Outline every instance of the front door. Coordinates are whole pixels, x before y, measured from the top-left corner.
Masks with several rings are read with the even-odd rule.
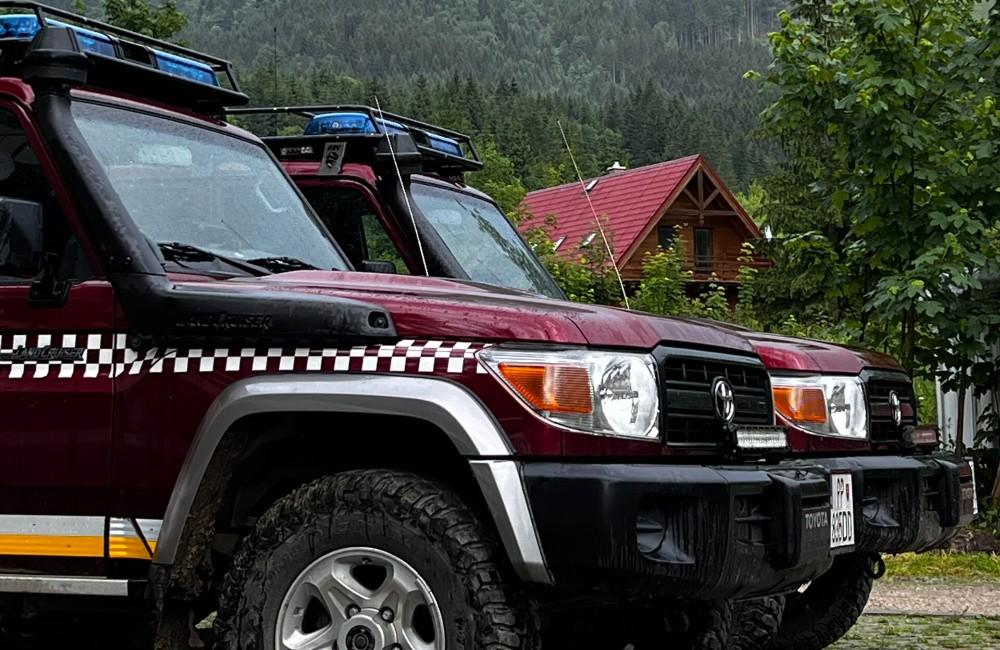
[[[41,303],[31,300],[31,289],[42,273],[44,255],[11,258],[9,248],[0,247],[0,395],[0,570],[31,565],[41,572],[100,573],[103,569],[112,434],[113,380],[116,346],[113,292],[109,284],[93,275],[75,230],[67,216],[69,206],[58,197],[57,184],[35,132],[18,106],[0,104],[0,199],[6,202],[36,203],[41,207],[41,238],[57,278],[71,283],[65,301]],[[0,207],[0,219],[11,218]]]

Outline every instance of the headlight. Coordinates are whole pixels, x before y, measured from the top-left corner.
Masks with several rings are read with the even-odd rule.
[[[868,438],[868,417],[863,383],[856,377],[820,376],[779,376],[771,376],[773,397],[776,411],[792,423],[811,433],[852,438]]]
[[[586,433],[652,440],[658,438],[659,395],[654,360],[650,355],[579,350],[555,351],[523,351],[488,348],[479,352],[479,358],[510,388],[539,415],[560,425]]]

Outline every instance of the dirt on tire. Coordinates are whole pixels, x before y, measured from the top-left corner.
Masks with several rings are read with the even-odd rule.
[[[220,649],[269,650],[273,647],[275,612],[289,584],[310,561],[338,548],[363,545],[392,552],[416,568],[431,586],[441,608],[449,647],[458,650],[534,650],[537,646],[537,627],[533,621],[531,604],[516,591],[491,532],[477,520],[472,511],[447,487],[408,473],[389,470],[359,470],[326,477],[299,488],[276,502],[261,518],[243,542],[224,581],[217,624]]]
[[[729,640],[728,650],[765,650],[777,634],[783,619],[786,599],[782,596],[759,598],[737,602],[734,609],[735,621]]]

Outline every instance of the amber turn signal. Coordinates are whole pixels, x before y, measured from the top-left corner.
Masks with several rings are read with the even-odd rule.
[[[584,367],[565,365],[526,365],[501,362],[498,367],[499,371],[512,387],[535,408],[541,411],[584,414],[590,414],[593,410],[591,386],[588,370]]]
[[[826,400],[822,388],[791,386],[774,386],[772,390],[776,410],[791,422],[804,423],[826,423],[828,418]]]

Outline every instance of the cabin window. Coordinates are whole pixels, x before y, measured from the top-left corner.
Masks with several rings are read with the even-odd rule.
[[[596,236],[596,232],[592,232],[585,237],[582,241],[580,245],[582,247],[587,247],[591,245]]]
[[[666,250],[673,246],[677,235],[677,230],[674,226],[666,225],[660,225],[658,228],[658,244],[661,249]]]
[[[714,259],[713,233],[711,228],[694,228],[695,268],[699,270],[709,270],[713,267]]]

